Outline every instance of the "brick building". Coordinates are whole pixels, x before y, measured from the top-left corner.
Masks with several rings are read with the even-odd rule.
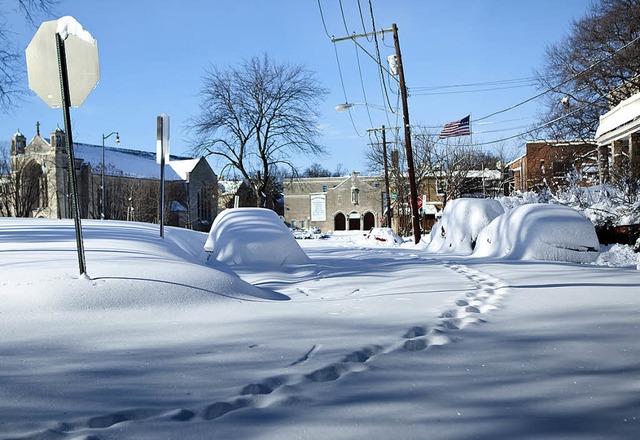
[[[581,174],[582,178],[581,185],[590,185],[598,182],[598,156],[595,142],[567,141],[536,141],[526,143],[525,154],[511,162],[507,166],[510,177],[510,190],[523,191],[538,191],[544,188],[548,188],[554,191],[568,184],[567,175],[574,170]]]

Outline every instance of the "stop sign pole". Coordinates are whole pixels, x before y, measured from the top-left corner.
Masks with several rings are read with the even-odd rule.
[[[79,269],[81,276],[86,274],[86,263],[82,231],[80,211],[78,201],[76,173],[75,170],[75,162],[70,114],[70,103],[69,84],[67,67],[65,46],[64,41],[58,32],[55,33],[61,92],[61,99],[64,116],[64,121],[65,131],[67,135],[68,161],[68,176],[70,184],[72,211],[75,227]]]
[[[67,137],[68,163],[68,177],[73,218],[74,218],[80,276],[86,276],[86,264],[79,207],[71,122],[69,108],[81,105],[99,80],[100,74],[96,41],[73,17],[67,16],[56,20],[42,23],[25,51],[30,88],[50,107],[63,109],[65,130]],[[59,75],[51,74],[57,70]]]

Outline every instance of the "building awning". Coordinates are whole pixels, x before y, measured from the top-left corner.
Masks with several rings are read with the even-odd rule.
[[[599,145],[607,145],[632,133],[640,131],[640,93],[638,93],[620,103],[611,110],[600,117],[600,123],[596,132],[596,140]]]

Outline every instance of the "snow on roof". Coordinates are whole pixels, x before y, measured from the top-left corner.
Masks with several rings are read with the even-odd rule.
[[[611,110],[603,115],[600,116],[600,123],[596,132],[596,137],[599,144],[604,142],[607,134],[627,124],[632,125],[636,128],[640,125],[640,92],[621,102]],[[635,124],[629,124],[635,121]]]
[[[160,179],[160,167],[156,162],[156,153],[129,149],[109,147],[105,147],[105,174],[111,176],[122,176],[140,178]],[[90,164],[95,168],[100,167],[102,163],[102,147],[95,145],[79,143],[74,143],[74,149],[75,155],[78,159],[82,159],[85,164]],[[170,166],[165,168],[165,179],[168,181],[185,180],[173,167],[174,161],[177,161],[177,168],[182,172],[188,169],[190,162],[195,161],[196,164],[198,159],[176,156],[171,155]],[[182,164],[182,162],[187,162],[187,164]]]
[[[183,180],[187,180],[188,174],[192,172],[197,165],[201,159],[185,159],[183,160],[171,160],[168,164],[181,178]]]

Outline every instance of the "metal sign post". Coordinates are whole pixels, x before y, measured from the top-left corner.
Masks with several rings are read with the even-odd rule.
[[[73,142],[70,116],[69,85],[64,41],[57,32],[56,35],[56,42],[61,90],[61,98],[64,117],[65,130],[67,137],[68,159],[68,175],[71,193],[72,211],[75,227],[79,268],[81,276],[86,273],[86,264],[82,231],[80,213],[78,202],[76,174],[75,169],[75,160],[73,148]]]
[[[71,119],[69,110],[71,106],[79,107],[96,85],[100,77],[97,48],[97,43],[73,17],[64,17],[58,20],[45,22],[41,25],[26,49],[26,57],[29,86],[50,108],[63,108],[65,130],[67,138],[68,160],[68,175],[73,218],[74,218],[80,276],[86,275],[86,265],[78,199]],[[57,70],[58,76],[52,75]]]
[[[164,239],[165,209],[165,175],[164,177],[165,163],[169,160],[170,140],[170,127],[169,116],[165,113],[164,113],[157,117],[157,129],[156,160],[160,167],[160,237]]]

